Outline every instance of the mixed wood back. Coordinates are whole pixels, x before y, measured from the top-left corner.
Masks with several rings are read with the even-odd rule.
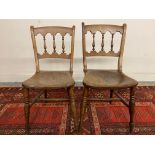
[[[125,24],[121,25],[123,26],[115,25],[106,25],[102,24],[98,25],[85,25],[83,22],[82,24],[82,40],[83,52],[83,56],[84,72],[88,71],[87,70],[87,68],[86,57],[97,56],[103,56],[118,57],[118,70],[122,71],[122,61],[124,49],[125,40],[126,32],[127,25]],[[115,52],[113,48],[114,46],[114,37],[117,32],[121,34],[121,40],[120,47],[118,52]],[[92,45],[92,49],[91,51],[87,51],[86,48],[86,35],[89,31],[92,35],[92,40],[93,38]],[[101,38],[101,46],[100,51],[97,52],[95,48],[95,36],[97,32],[100,32],[102,37]],[[111,35],[110,49],[109,51],[105,51],[104,45],[105,39],[105,35],[108,31]]]
[[[33,46],[35,59],[36,66],[36,70],[38,73],[40,69],[39,64],[39,59],[50,58],[57,58],[66,59],[70,59],[70,70],[72,74],[73,72],[73,64],[74,46],[74,42],[75,30],[75,26],[71,27],[64,27],[56,26],[38,27],[34,28],[33,26],[30,27],[31,33],[32,42]],[[43,40],[44,48],[43,54],[38,53],[38,51],[36,41],[36,37],[39,33],[40,34],[43,36]],[[47,34],[51,34],[53,39],[53,43],[52,48],[53,46],[53,51],[54,52],[50,53],[47,52],[46,37]],[[62,52],[60,53],[57,52],[56,47],[56,40],[55,38],[58,33],[61,35],[62,43]],[[68,33],[71,37],[71,51],[65,51],[65,37]],[[70,54],[67,54],[68,53]]]

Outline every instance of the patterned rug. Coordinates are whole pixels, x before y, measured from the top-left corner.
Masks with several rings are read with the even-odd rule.
[[[129,115],[128,108],[120,102],[113,102],[110,104],[107,102],[91,102],[84,119],[83,134],[89,135],[92,134],[129,134]],[[73,122],[71,118],[68,102],[54,102],[52,103],[38,103],[32,106],[30,114],[30,127],[31,125],[30,134],[34,135],[39,134],[51,134],[55,135],[62,134],[75,134],[73,131]],[[9,134],[14,134],[12,135],[21,134],[25,134],[24,126],[25,122],[24,115],[23,92],[22,88],[18,87],[6,87],[2,87],[0,90],[0,135]],[[136,92],[136,104],[134,120],[135,124],[134,130],[133,134],[155,134],[155,87],[137,87]],[[48,90],[48,97],[67,97],[67,94],[65,90]],[[80,87],[75,87],[75,96],[77,105],[78,113],[79,115],[79,110],[82,94],[83,89]],[[109,96],[109,91],[101,91],[92,89],[89,91],[89,95],[95,97],[102,97]],[[129,99],[128,91],[122,89],[120,92],[125,98]],[[32,98],[40,91],[31,90],[30,98]]]

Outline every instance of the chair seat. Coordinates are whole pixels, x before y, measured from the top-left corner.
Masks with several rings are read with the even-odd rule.
[[[127,76],[123,73],[116,70],[88,70],[86,73],[83,81],[84,85],[92,87],[96,87],[109,88],[122,88],[135,86],[139,83],[137,81]]]
[[[22,84],[24,87],[33,88],[66,88],[74,85],[74,81],[70,72],[64,71],[39,71],[41,72],[36,72],[31,78],[23,82]]]

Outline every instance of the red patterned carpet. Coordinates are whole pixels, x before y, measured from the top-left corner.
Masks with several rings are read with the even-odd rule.
[[[89,107],[84,120],[83,133],[84,134],[129,134],[129,115],[128,108],[120,102],[114,102],[110,105],[109,103],[101,102],[90,102],[91,106]],[[30,134],[72,134],[73,126],[72,122],[70,125],[70,116],[68,104],[67,102],[57,102],[53,103],[39,103],[32,106],[30,116],[30,125],[31,127]],[[25,134],[24,124],[25,122],[24,118],[23,99],[23,90],[19,87],[15,88],[0,88],[0,134]],[[135,122],[135,126],[133,134],[155,134],[155,87],[138,87],[136,91],[136,105],[134,121]],[[48,96],[53,97],[66,97],[67,93],[63,90],[56,90],[52,91],[48,91]],[[107,91],[90,90],[90,95],[96,97],[103,97],[109,95]],[[78,110],[81,100],[82,92],[82,88],[75,88],[76,101]],[[119,91],[124,97],[128,98],[128,92],[124,90]],[[31,98],[37,94],[37,91],[31,90]]]

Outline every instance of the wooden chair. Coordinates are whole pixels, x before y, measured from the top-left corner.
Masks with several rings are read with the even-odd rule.
[[[34,75],[29,79],[23,82],[22,84],[24,91],[24,96],[25,108],[24,106],[25,114],[25,118],[26,122],[25,126],[26,130],[26,133],[29,134],[29,130],[30,126],[29,127],[30,108],[33,104],[40,100],[47,102],[48,101],[70,101],[71,109],[71,113],[73,117],[74,121],[75,129],[76,132],[77,126],[76,111],[73,88],[74,90],[74,81],[72,77],[73,71],[73,60],[74,48],[74,44],[75,26],[71,27],[62,27],[54,26],[42,27],[38,27],[34,28],[32,25],[30,28],[31,32],[32,44],[33,44],[34,54],[36,67],[36,71]],[[44,59],[45,58],[55,58],[66,59],[70,60],[70,67],[69,71],[44,71],[40,70],[39,61],[40,59]],[[47,98],[47,90],[50,89],[59,89],[62,88],[66,89],[69,95],[69,98],[63,98],[57,99],[59,98]],[[39,33],[43,36],[44,50],[43,54],[39,54],[36,42],[36,37]],[[47,51],[46,39],[46,35],[50,33],[53,37],[53,51],[50,55]],[[56,41],[55,37],[57,33],[61,34],[62,38],[62,51],[59,55],[56,50]],[[71,36],[71,50],[68,55],[65,50],[65,35],[68,34]],[[41,89],[42,91],[35,97],[31,103],[30,102],[29,95],[29,91],[31,88],[36,89]],[[42,94],[44,94],[44,97],[41,97]]]
[[[86,102],[91,100],[96,101],[102,101],[100,100],[107,102],[108,100],[111,104],[112,101],[122,101],[125,105],[129,106],[130,120],[130,132],[132,132],[134,125],[133,119],[135,102],[135,98],[134,96],[135,92],[135,88],[138,83],[137,81],[125,75],[122,71],[122,61],[124,49],[125,40],[127,24],[123,24],[123,26],[113,25],[86,25],[82,22],[82,35],[83,55],[83,59],[84,73],[85,73],[83,82],[84,88],[83,98],[83,102],[81,106],[81,110],[79,128],[79,132],[83,131],[82,130],[83,119],[88,103]],[[117,70],[95,70],[87,69],[87,64],[86,59],[87,57],[91,57],[93,56],[100,56],[117,57],[118,59],[118,66]],[[104,99],[96,98],[92,98],[88,97],[89,89],[90,88],[97,89],[109,89],[110,91],[110,98]],[[117,32],[121,34],[120,50],[117,53],[113,51],[114,43],[114,36]],[[111,36],[111,40],[110,45],[111,48],[109,52],[105,51],[104,48],[104,36],[106,32],[110,32]],[[130,88],[130,96],[129,105],[128,102],[116,91],[122,88]],[[97,31],[101,33],[102,37],[101,42],[101,49],[98,53],[95,49],[95,35]],[[87,32],[89,32],[93,35],[92,42],[92,50],[87,52],[86,47],[86,36]],[[113,94],[114,94],[118,97],[117,98],[113,98]]]

